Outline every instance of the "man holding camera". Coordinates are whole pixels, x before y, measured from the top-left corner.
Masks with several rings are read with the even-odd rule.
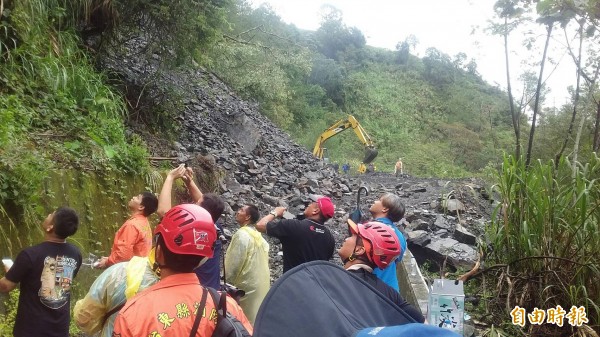
[[[335,246],[335,241],[330,231],[324,224],[328,220],[334,216],[335,208],[330,198],[317,196],[304,210],[304,220],[292,219],[286,219],[274,221],[277,218],[281,218],[286,210],[284,207],[277,207],[257,223],[256,227],[258,231],[263,232],[270,236],[278,238],[281,241],[283,253],[283,271],[284,273],[296,266],[306,262],[317,260],[323,260],[327,261],[332,258]]]
[[[174,207],[167,212],[155,231],[155,266],[160,267],[160,281],[129,299],[115,319],[113,336],[127,337],[150,336],[191,336],[208,337],[213,335],[219,321],[216,305],[208,291],[192,271],[207,259],[213,256],[214,245],[217,235],[212,217],[206,209],[194,204],[182,204]],[[227,314],[236,318],[251,336],[253,328],[234,299],[227,296],[222,298],[226,302]]]
[[[215,247],[213,257],[208,259],[203,265],[194,270],[203,285],[217,289],[221,289],[220,280],[220,260],[222,249],[222,243],[219,235],[223,230],[221,225],[219,219],[223,212],[225,207],[223,200],[217,195],[213,193],[202,193],[194,181],[192,168],[185,164],[181,164],[169,172],[165,180],[159,196],[157,214],[161,217],[165,215],[171,208],[171,198],[173,182],[180,177],[184,182],[191,198],[194,203],[201,206],[209,212],[215,224],[218,236],[215,242]]]
[[[236,221],[242,226],[232,237],[225,256],[225,270],[228,276],[227,281],[241,290],[245,291],[245,296],[240,299],[240,305],[250,322],[254,324],[257,312],[269,289],[270,283],[270,273],[268,261],[269,244],[256,229],[254,224],[259,220],[259,212],[257,207],[253,205],[245,205],[239,209],[236,215]]]

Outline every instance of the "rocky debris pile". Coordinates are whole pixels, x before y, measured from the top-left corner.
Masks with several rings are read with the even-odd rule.
[[[177,158],[176,162],[212,162],[219,170],[218,191],[226,202],[225,224],[232,230],[238,229],[234,219],[234,212],[246,203],[255,204],[264,215],[276,206],[286,206],[291,214],[301,213],[310,193],[330,196],[336,204],[343,195],[351,193],[349,178],[338,176],[331,167],[326,166],[318,160],[305,148],[292,141],[290,137],[259,112],[257,104],[247,102],[240,99],[221,81],[214,75],[200,69],[162,71],[159,57],[146,58],[140,50],[144,48],[139,41],[131,41],[124,48],[100,55],[99,62],[102,69],[112,74],[117,74],[128,90],[127,95],[138,94],[140,106],[150,108],[170,100],[168,92],[176,93],[183,103],[176,114],[181,125],[178,140],[171,143],[152,137],[149,132],[141,132],[154,157]],[[282,262],[279,243],[274,239],[269,239],[271,244],[272,270],[273,279],[281,276]],[[341,231],[337,229],[338,219],[333,219],[333,231],[337,243],[341,244],[347,232],[344,224]],[[197,174],[202,174],[200,167],[194,167]]]
[[[390,192],[399,195],[406,207],[405,217],[399,226],[407,239],[409,248],[420,264],[428,260],[435,270],[446,266],[446,270],[459,268],[470,269],[478,259],[477,244],[481,241],[485,243],[484,233],[486,224],[492,215],[493,206],[481,182],[472,179],[460,180],[421,179],[408,176],[397,178],[389,174],[376,173],[359,176],[355,184],[368,186],[372,192],[362,203],[365,207],[364,211],[373,201],[384,193]],[[356,190],[358,185],[350,185],[351,189]],[[345,204],[348,209],[352,204]]]
[[[330,196],[336,205],[336,215],[329,223],[339,248],[347,234],[346,220],[349,212],[356,208],[355,193],[360,185],[370,185],[372,193],[364,204],[368,205],[385,192],[399,193],[407,205],[406,230],[411,249],[416,249],[421,261],[430,258],[438,260],[448,257],[449,264],[469,267],[476,259],[475,240],[481,233],[486,214],[472,202],[465,206],[463,199],[457,198],[462,190],[445,182],[395,177],[387,174],[371,173],[357,178],[341,175],[312,156],[308,150],[294,142],[269,120],[260,114],[257,104],[242,100],[217,77],[203,70],[162,70],[159,56],[145,57],[141,41],[131,41],[123,48],[100,54],[99,63],[103,70],[118,75],[124,84],[128,96],[137,95],[141,110],[174,100],[170,95],[175,95],[183,102],[182,106],[174,105],[181,126],[178,141],[170,142],[150,136],[150,132],[141,132],[154,156],[177,158],[178,162],[195,161],[210,162],[219,169],[220,179],[215,185],[227,203],[225,222],[231,231],[238,229],[233,217],[236,210],[247,203],[255,204],[265,214],[276,206],[286,206],[291,214],[301,213],[309,194],[320,194]],[[272,279],[279,278],[282,270],[281,248],[276,239],[270,239]],[[442,199],[444,193],[455,198]]]

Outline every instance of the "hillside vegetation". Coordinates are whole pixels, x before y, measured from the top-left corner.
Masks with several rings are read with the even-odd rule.
[[[147,152],[139,136],[124,131],[128,122],[144,122],[153,130],[174,134],[173,114],[178,103],[172,98],[150,111],[136,111],[137,97],[122,97],[118,80],[97,71],[94,61],[95,53],[117,47],[124,40],[135,38],[142,27],[149,42],[148,54],[169,55],[167,68],[196,63],[214,71],[244,97],[258,102],[264,114],[311,150],[321,131],[348,114],[353,114],[373,138],[380,153],[374,164],[381,170],[391,170],[398,157],[402,157],[411,175],[462,176],[477,173],[511,145],[509,121],[505,94],[483,82],[477,73],[474,61],[467,63],[464,54],[451,57],[431,48],[423,59],[412,56],[407,41],[394,51],[368,47],[360,30],[346,26],[340,13],[333,9],[324,17],[322,27],[316,32],[303,31],[284,23],[268,7],[253,9],[242,1],[217,1],[187,2],[103,1],[26,0],[5,2],[0,23],[0,129],[0,203],[14,212],[26,215],[33,212],[32,206],[40,202],[38,191],[48,170],[71,167],[88,170],[111,169],[140,174],[148,174]],[[352,132],[348,131],[329,140],[326,146],[332,161],[349,162],[356,168],[362,158],[363,146]]]
[[[394,51],[366,46],[364,37],[360,31],[345,25],[341,13],[333,9],[324,16],[322,25],[316,32],[304,31],[283,23],[267,6],[253,10],[244,4],[236,4],[228,19],[234,25],[209,51],[212,61],[206,65],[227,81],[241,94],[260,103],[264,113],[293,135],[301,143],[311,150],[320,133],[335,122],[349,114],[356,117],[376,143],[380,155],[374,163],[381,170],[390,171],[400,156],[411,174],[422,176],[458,176],[473,175],[494,161],[503,151],[511,148],[510,114],[505,93],[485,83],[478,74],[475,61],[466,61],[466,55],[462,54],[451,57],[431,47],[422,60],[410,54],[411,45],[407,42],[399,44],[398,50]],[[350,162],[354,168],[362,161],[363,146],[352,132],[348,131],[332,138],[326,143],[331,161]]]

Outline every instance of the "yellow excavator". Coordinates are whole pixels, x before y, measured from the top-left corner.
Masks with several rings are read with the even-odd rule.
[[[352,128],[359,139],[365,146],[365,153],[364,158],[357,171],[364,174],[367,170],[367,164],[371,163],[377,156],[379,152],[374,148],[374,143],[371,138],[357,120],[351,114],[349,116],[338,121],[331,126],[322,133],[317,140],[313,151],[313,155],[322,160],[323,158],[325,150],[324,143],[330,138],[349,128]]]

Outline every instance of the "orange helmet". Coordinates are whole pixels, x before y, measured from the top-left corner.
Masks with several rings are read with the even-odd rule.
[[[214,223],[209,212],[200,206],[193,204],[182,204],[171,208],[164,216],[161,222],[155,230],[155,235],[160,233],[169,251],[176,254],[203,256],[209,258],[213,256],[215,241],[217,237]]]
[[[373,221],[358,225],[349,219],[348,221],[350,233],[355,234],[363,239],[363,243],[366,253],[367,258],[379,268],[384,269],[401,254],[401,247],[397,236],[394,229],[385,224],[379,222]]]

